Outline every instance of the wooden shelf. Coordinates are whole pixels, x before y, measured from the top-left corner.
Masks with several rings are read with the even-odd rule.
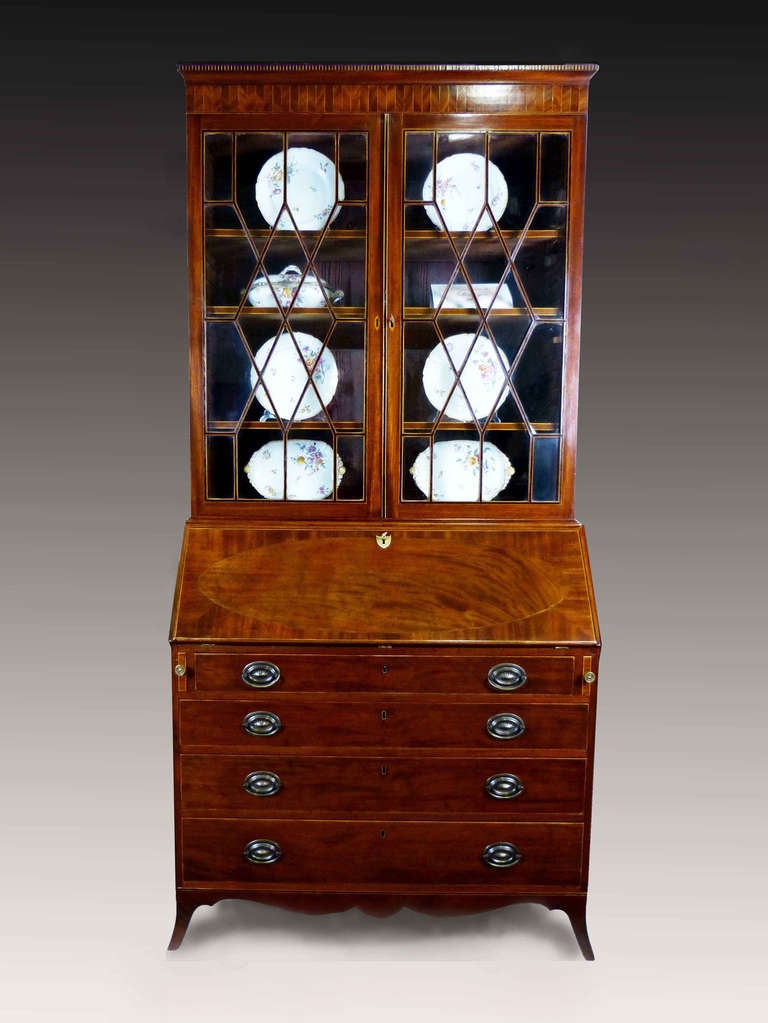
[[[429,435],[435,428],[437,432],[477,432],[474,422],[457,422],[445,420],[436,426],[435,421],[404,421],[403,426],[404,433],[416,435]],[[522,422],[499,422],[487,424],[486,429],[488,433],[493,432],[527,431],[527,425]],[[559,436],[559,430],[555,423],[534,422],[530,425],[536,433],[546,434],[548,436]]]
[[[291,323],[300,322],[305,324],[323,318],[332,318],[345,321],[365,321],[365,311],[364,307],[342,306],[323,307],[294,309],[287,317]],[[261,318],[266,319],[282,319],[282,314],[286,310],[276,307],[255,307],[246,305],[238,312],[238,306],[209,306],[205,314],[207,319]]]
[[[348,435],[364,435],[364,424],[359,421],[352,421],[332,420],[332,426],[324,419],[308,419],[293,422],[290,428],[289,433],[299,430],[310,431],[334,431]],[[241,431],[247,430],[281,432],[280,424],[278,420],[259,421],[251,420],[245,420],[239,427]],[[239,428],[237,421],[227,421],[217,420],[209,422],[207,432],[209,436],[232,434]]]
[[[461,252],[471,238],[473,245],[482,242],[492,243],[498,248],[500,234],[508,248],[513,248],[523,234],[524,241],[541,242],[565,239],[566,232],[564,227],[542,230],[500,230],[498,233],[494,230],[472,234],[472,232],[450,232],[450,237]],[[449,235],[436,229],[432,231],[411,229],[405,229],[404,234],[407,243],[411,243],[415,246],[421,243],[425,244],[437,241],[444,242],[448,240]]]
[[[454,319],[465,323],[470,320],[479,319],[481,313],[476,309],[438,309],[431,307],[406,306],[404,310],[404,319],[416,321],[433,320],[438,317],[441,322]],[[487,317],[495,319],[530,317],[527,307],[519,306],[511,309],[487,310],[483,311]],[[556,320],[560,322],[564,321],[564,311],[557,307],[533,307],[532,312],[534,319]]]

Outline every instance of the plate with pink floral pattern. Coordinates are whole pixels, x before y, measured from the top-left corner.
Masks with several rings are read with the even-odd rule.
[[[276,225],[277,230],[317,231],[322,229],[339,214],[340,207],[337,203],[345,198],[344,182],[333,161],[317,150],[305,147],[289,147],[285,152],[280,151],[266,161],[258,174],[255,189],[255,198],[260,211],[269,225]]]
[[[318,339],[312,335],[301,331],[291,331],[271,338],[259,347],[254,356],[255,366],[251,367],[250,382],[257,399],[267,412],[284,419],[305,420],[318,415],[323,407],[328,405],[333,398],[338,384],[338,367],[332,352]]]
[[[476,502],[480,499],[481,446],[479,440],[467,439],[434,442],[432,451],[428,448],[418,454],[410,470],[416,484],[425,496],[435,501]],[[492,501],[506,486],[514,473],[514,469],[505,454],[491,442],[485,440],[482,446],[482,502]]]
[[[494,163],[477,154],[458,153],[439,161],[423,182],[422,197],[427,215],[436,228],[452,232],[471,231],[488,231],[500,219],[506,208],[508,200],[508,187],[504,175]]]
[[[455,420],[467,422],[475,419],[482,420],[493,414],[510,393],[507,378],[509,363],[503,351],[483,334],[461,333],[446,338],[432,349],[425,362],[422,373],[424,391],[431,404],[440,412],[445,405],[444,414]]]
[[[286,443],[280,440],[270,441],[255,451],[244,468],[245,474],[253,488],[262,496],[270,500],[293,500],[316,501],[325,499],[332,495],[334,487],[333,450],[327,443],[313,439],[289,439]],[[341,459],[337,454],[335,461],[335,486],[339,486],[346,470]]]

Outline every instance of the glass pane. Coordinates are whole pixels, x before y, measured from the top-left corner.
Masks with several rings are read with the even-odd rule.
[[[212,203],[205,206],[204,219],[206,229],[212,232],[236,231],[242,233],[243,225],[232,205],[228,203]]]
[[[555,432],[560,431],[563,357],[563,327],[556,324],[538,325],[530,337],[515,369],[513,376],[514,385],[529,421],[537,432]]]
[[[558,493],[559,455],[560,441],[559,437],[536,437],[534,441],[534,467],[532,497],[533,501],[552,502],[557,501]]]
[[[425,390],[423,377],[425,364],[431,352],[440,346],[440,338],[432,322],[407,322],[405,326],[405,336],[403,390],[404,430],[423,430],[426,424],[431,424],[436,418],[440,410],[431,403]]]
[[[504,230],[518,231],[525,226],[536,203],[537,179],[536,171],[537,137],[534,133],[506,132],[492,133],[489,140],[489,159],[502,173],[508,189],[508,200],[499,226]]]
[[[368,163],[367,136],[362,133],[341,133],[339,137],[339,168],[344,185],[346,202],[365,201],[368,194]]]
[[[232,166],[233,143],[231,133],[204,133],[204,194],[206,200],[230,200],[232,196]]]
[[[207,426],[209,430],[230,430],[234,429],[248,403],[252,390],[249,378],[252,365],[245,342],[235,323],[229,322],[209,323],[206,329],[206,394]]]
[[[568,146],[569,136],[565,134],[544,133],[541,137],[541,176],[539,197],[541,201],[564,201],[567,197],[568,169]]]
[[[234,315],[240,304],[244,301],[256,269],[256,257],[243,230],[228,232],[223,236],[210,231],[206,233],[205,256],[205,297],[206,311],[211,315]]]
[[[564,231],[567,223],[567,207],[563,204],[553,204],[549,205],[540,205],[534,215],[527,236],[539,231]]]
[[[486,433],[486,440],[495,446],[513,469],[506,486],[497,496],[495,501],[529,501],[529,465],[531,446],[531,438],[528,431],[516,429],[495,429],[491,426]]]
[[[207,493],[208,499],[232,499],[234,495],[234,477],[233,436],[212,436],[207,439],[206,456],[206,473]]]
[[[257,181],[261,182],[261,189],[265,193],[269,193],[270,172],[278,175],[281,169],[275,166],[284,147],[284,138],[282,133],[257,132],[259,133],[238,133],[235,137],[235,196],[238,208],[248,227],[253,230],[268,230],[272,225],[266,220],[257,203],[256,191]],[[267,161],[272,161],[266,167]]]
[[[404,192],[406,200],[422,201],[423,191],[425,183],[431,171],[434,159],[435,136],[430,132],[407,132],[405,146],[405,171]]]
[[[558,494],[560,438],[536,448],[535,496],[531,488],[532,441],[541,433],[559,433],[563,362],[562,352],[566,252],[568,133],[459,130],[404,133],[404,322],[402,362],[402,500],[469,503],[555,501]]]
[[[348,321],[337,321],[328,342],[328,350],[334,357],[338,370],[338,381],[333,398],[328,405],[328,410],[337,430],[362,430],[365,416],[365,357],[364,326],[362,322]]]
[[[456,249],[447,237],[435,235],[433,227],[430,234],[425,235],[418,229],[413,232],[409,231],[406,240],[404,274],[404,300],[406,307],[430,308],[436,305],[435,297],[436,292],[442,295],[448,281],[466,285],[466,280],[459,261],[459,256]]]
[[[362,501],[364,496],[365,462],[364,436],[350,436],[340,435],[338,439],[338,456],[344,470],[337,492],[337,500],[350,501]]]
[[[233,483],[218,485],[219,496],[252,501],[289,500],[363,500],[366,357],[368,142],[366,133],[326,131],[298,132],[255,131],[227,134],[229,149],[217,138],[208,147],[222,166],[227,157],[231,186],[212,189],[205,209],[206,377],[208,431],[230,431],[230,463],[236,467]]]
[[[540,239],[536,238],[524,240],[515,259],[515,265],[522,288],[531,306],[543,316],[563,316],[565,293],[565,239],[561,237],[547,238]]]

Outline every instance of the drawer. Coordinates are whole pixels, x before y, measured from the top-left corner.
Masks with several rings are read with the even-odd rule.
[[[181,758],[181,812],[225,812],[254,817],[286,813],[322,814],[363,812],[398,813],[409,816],[425,813],[504,815],[532,812],[546,814],[583,813],[586,766],[584,758],[454,757],[361,756],[345,757],[312,756],[298,757],[266,751],[261,755],[184,754]]]
[[[334,884],[377,883],[445,883],[517,886],[534,885],[579,885],[582,872],[583,825],[574,823],[480,822],[347,821],[263,819],[256,822],[245,819],[183,818],[181,823],[183,882],[233,882],[268,886],[284,883]],[[482,858],[485,854],[501,865],[491,866]],[[250,862],[247,853],[262,862]]]
[[[417,653],[371,653],[353,649],[347,652],[299,652],[270,649],[254,649],[244,653],[198,653],[194,655],[191,680],[196,690],[207,691],[244,692],[250,689],[242,674],[251,675],[251,687],[298,692],[385,691],[479,693],[486,691],[518,691],[522,693],[572,695],[576,677],[576,658],[568,655],[552,656],[518,653],[502,648],[489,651],[435,650]],[[512,668],[494,673],[495,687],[489,682],[489,673],[503,664]]]
[[[251,701],[179,699],[179,739],[182,748],[209,746],[219,749],[233,747],[263,751],[297,747],[440,747],[468,747],[476,749],[523,749],[530,748],[587,750],[589,708],[586,703],[516,703],[507,696],[491,700],[454,699],[437,702],[423,699],[349,697],[343,700],[321,697],[309,698],[273,693],[256,694]],[[488,731],[495,726],[498,738]]]

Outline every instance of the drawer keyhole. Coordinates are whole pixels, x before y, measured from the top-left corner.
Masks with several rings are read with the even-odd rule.
[[[383,664],[382,666],[381,664],[381,673],[383,674],[387,674],[389,670],[389,666],[387,664]]]
[[[380,713],[380,716],[382,721],[386,721],[388,716],[387,711],[386,709],[382,709]]]
[[[382,776],[386,776],[388,771],[387,766],[385,765],[381,765],[380,769],[380,773]]]

